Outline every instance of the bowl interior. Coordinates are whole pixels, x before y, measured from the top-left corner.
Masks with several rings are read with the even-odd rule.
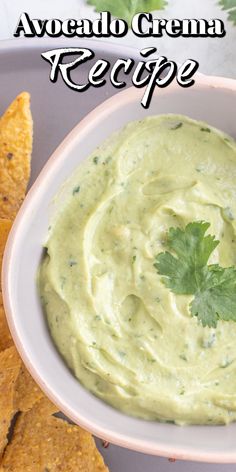
[[[218,462],[236,462],[236,447],[235,443],[236,423],[226,427],[214,426],[193,426],[183,427],[155,422],[149,422],[129,417],[115,410],[101,401],[84,389],[74,377],[62,360],[50,338],[37,293],[36,276],[51,215],[56,211],[55,204],[51,201],[62,184],[84,158],[90,154],[106,137],[132,120],[141,119],[148,115],[167,113],[180,113],[209,123],[236,137],[236,86],[234,82],[215,79],[200,79],[193,88],[183,89],[175,85],[155,92],[149,111],[141,107],[140,102],[143,91],[132,88],[120,93],[106,102],[95,110],[74,129],[54,154],[31,190],[18,215],[9,239],[4,259],[3,276],[4,298],[11,330],[20,353],[36,380],[50,397],[69,417],[98,436],[118,444],[144,452],[188,459]]]

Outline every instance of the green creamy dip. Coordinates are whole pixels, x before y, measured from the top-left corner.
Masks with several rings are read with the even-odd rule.
[[[39,276],[40,291],[51,334],[63,358],[84,386],[106,402],[131,415],[152,420],[173,421],[179,424],[200,424],[227,423],[236,419],[236,322],[219,321],[216,329],[205,327],[190,315],[189,307],[192,297],[173,294],[164,284],[153,265],[155,256],[165,250],[166,235],[170,227],[183,227],[190,222],[204,220],[211,224],[208,232],[221,241],[208,262],[228,267],[236,264],[236,144],[233,139],[201,122],[197,122],[182,116],[162,115],[131,123],[108,140],[80,166],[66,184],[67,196],[51,227]]]

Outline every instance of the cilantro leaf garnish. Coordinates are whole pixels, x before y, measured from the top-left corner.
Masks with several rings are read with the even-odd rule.
[[[170,228],[167,238],[167,246],[174,254],[167,251],[157,255],[154,265],[160,275],[164,276],[163,281],[168,288],[174,293],[184,295],[195,295],[190,305],[190,311],[192,315],[198,317],[203,326],[216,327],[218,319],[227,321],[231,320],[236,321],[236,267],[222,268],[217,264],[207,265],[210,256],[219,243],[214,236],[210,235],[204,236],[210,225],[208,222],[194,222],[187,225],[184,230],[179,228]]]
[[[228,17],[229,21],[232,21],[235,26],[236,24],[236,0],[220,0],[219,3],[223,10],[226,10],[228,13]]]
[[[203,288],[195,293],[195,297],[190,306],[192,315],[198,316],[204,326],[209,326],[216,327],[218,319],[227,321],[231,320],[236,321],[236,269],[233,267],[227,268],[223,268],[217,265],[212,265],[208,268],[204,282],[205,284]]]
[[[166,277],[165,282],[166,286],[171,289],[174,293],[186,295],[195,293],[201,285],[204,278],[204,273],[206,265],[211,254],[219,243],[213,236],[204,236],[209,227],[209,223],[199,222],[188,224],[184,230],[177,228],[170,228],[167,239],[167,246],[176,253],[177,257],[173,256],[170,252],[160,253],[156,258],[155,266],[160,274]]]
[[[128,24],[130,26],[133,17],[136,13],[143,12],[150,12],[156,10],[163,10],[167,3],[167,1],[165,0],[108,0],[87,0],[87,3],[94,6],[97,12],[105,11],[109,11],[112,15],[118,18],[124,19]]]

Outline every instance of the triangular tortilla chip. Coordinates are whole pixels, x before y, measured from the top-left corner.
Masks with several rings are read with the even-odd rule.
[[[15,383],[18,376],[21,363],[20,359],[16,350],[14,346],[13,346],[0,353],[0,457],[7,442],[7,436],[10,424],[13,416],[15,412],[13,404],[14,402],[14,393]]]
[[[14,218],[24,198],[30,175],[30,165],[32,149],[32,143],[33,125],[30,107],[30,96],[27,92],[23,92],[15,99],[0,119],[0,217],[12,219]]]
[[[55,472],[59,471],[68,472],[108,472],[101,456],[96,448],[95,443],[91,435],[83,430],[78,426],[72,425],[62,420],[51,415],[55,408],[50,401],[45,398],[39,402],[29,412],[20,414],[16,422],[12,439],[5,451],[3,458],[1,471],[8,472],[21,472],[25,471],[32,472]]]
[[[0,352],[7,348],[8,348],[13,345],[13,341],[8,326],[6,319],[5,312],[2,303],[2,298],[0,293]]]
[[[10,232],[11,227],[12,223],[10,220],[6,219],[0,218],[0,269],[1,271],[2,264],[2,260],[5,247],[9,232]]]
[[[18,377],[15,385],[14,404],[16,411],[24,412],[32,408],[44,395],[40,388],[37,385],[26,368],[23,363],[22,363]]]
[[[0,352],[5,349],[11,346],[13,343],[6,319],[6,318],[2,301],[1,286],[1,280],[0,282]],[[12,224],[10,220],[0,218],[0,274],[1,272],[2,266],[2,262],[3,254],[9,231],[10,231],[11,227]]]

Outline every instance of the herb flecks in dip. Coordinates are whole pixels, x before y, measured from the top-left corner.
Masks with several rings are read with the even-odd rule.
[[[205,221],[211,224],[207,234],[213,234],[220,243],[210,257],[209,263],[227,267],[236,266],[236,146],[233,140],[205,124],[180,116],[169,115],[148,118],[140,122],[131,123],[108,141],[83,163],[66,185],[69,190],[64,206],[52,224],[47,244],[47,252],[40,270],[40,290],[52,336],[61,354],[82,384],[102,399],[129,414],[144,418],[181,423],[227,423],[236,419],[236,322],[218,320],[216,328],[203,327],[201,322],[190,314],[191,295],[176,295],[166,286],[154,266],[156,256],[165,251],[168,231],[172,227],[185,228],[189,222]]]

